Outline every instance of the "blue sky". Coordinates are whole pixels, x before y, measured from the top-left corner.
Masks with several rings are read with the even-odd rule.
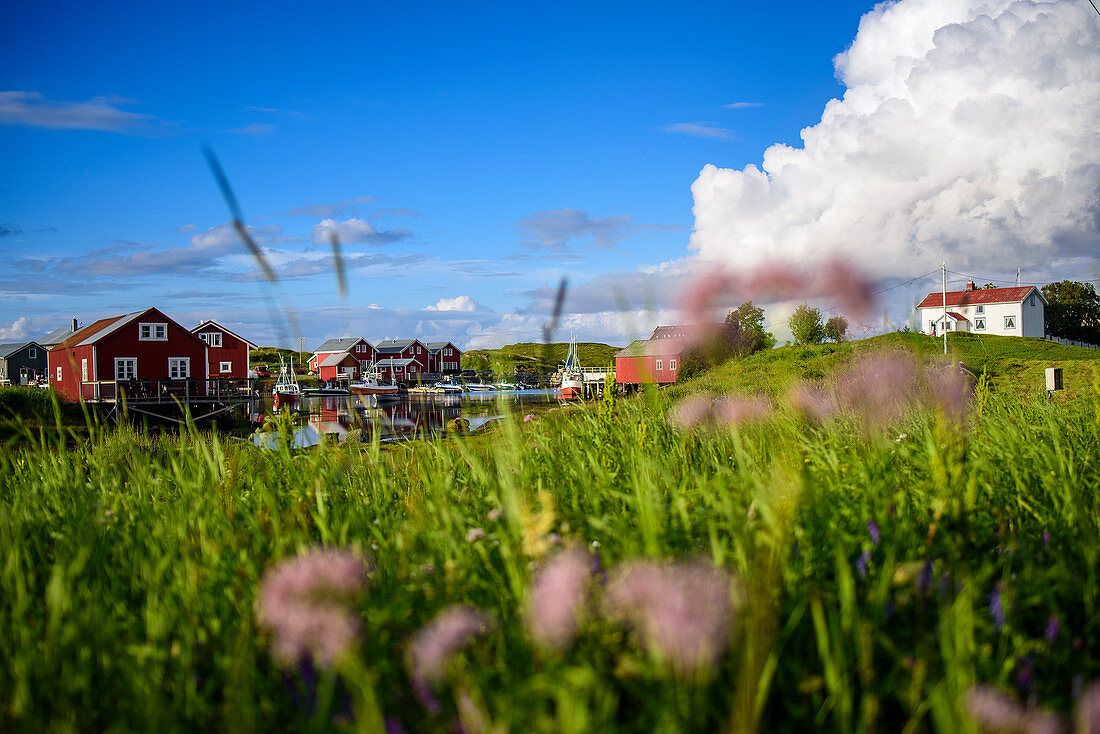
[[[63,9],[41,4],[7,5],[0,13],[0,252],[9,266],[0,279],[0,337],[30,338],[67,323],[156,305],[186,324],[213,317],[262,344],[287,339],[264,308],[267,302],[292,304],[308,347],[337,335],[453,339],[464,347],[538,339],[548,292],[564,274],[571,280],[565,324],[582,338],[620,344],[671,318],[681,264],[703,255],[741,266],[740,256],[727,256],[729,224],[699,204],[704,165],[739,177],[777,144],[801,148],[803,128],[826,125],[822,111],[856,83],[843,83],[833,58],[851,46],[871,3],[578,4],[336,4],[307,8],[299,4],[154,6],[122,3]],[[226,227],[228,212],[200,152],[205,142],[218,154],[257,239],[281,278],[275,290],[261,283],[243,248]],[[336,228],[349,264],[349,296],[340,300],[328,259],[327,231]],[[1042,236],[1078,238],[1062,249],[1086,251],[1096,226],[1061,223]],[[894,283],[929,269],[899,257],[874,275]],[[721,205],[721,212],[740,211],[737,227],[757,216],[743,197]],[[868,35],[869,68],[891,60]],[[1077,143],[1092,158],[1095,143]]]

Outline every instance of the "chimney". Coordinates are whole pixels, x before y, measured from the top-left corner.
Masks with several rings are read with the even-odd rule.
[[[78,329],[78,321],[76,317],[73,317],[72,322],[72,332],[75,333]]]
[[[975,290],[975,284],[973,280],[971,280],[967,282],[965,290],[969,292]]]

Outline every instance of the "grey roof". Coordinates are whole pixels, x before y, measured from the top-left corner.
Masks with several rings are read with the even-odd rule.
[[[417,339],[391,340],[380,341],[375,347],[376,351],[383,353],[393,353],[402,351],[413,344],[419,343]]]
[[[426,342],[424,344],[428,350],[434,354],[448,345],[450,345],[459,351],[457,347],[454,347],[453,343],[446,341],[437,341],[433,342]]]
[[[359,337],[344,337],[342,338],[335,338],[327,340],[315,350],[314,354],[325,352],[344,352],[349,350],[363,338]]]
[[[319,367],[332,366],[337,366],[346,359],[353,356],[345,352],[339,352],[330,355],[326,359],[322,361]]]
[[[33,341],[25,341],[27,342],[15,343],[6,343],[0,344],[0,358],[6,358],[28,346],[36,346],[40,347],[40,345]]]
[[[74,333],[70,327],[63,327],[50,332],[45,336],[37,340],[37,343],[46,347],[59,344]]]
[[[386,359],[380,360],[375,363],[376,368],[399,368],[406,367],[415,362],[415,360],[411,358],[405,358],[401,359]]]
[[[666,356],[677,356],[687,343],[680,339],[660,339],[636,340],[615,354],[615,357]]]

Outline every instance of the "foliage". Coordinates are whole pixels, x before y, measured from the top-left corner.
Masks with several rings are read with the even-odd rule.
[[[1045,309],[1046,332],[1054,336],[1094,344],[1100,344],[1100,300],[1093,284],[1089,283],[1064,280],[1045,285],[1040,289],[1048,304]]]
[[[311,352],[303,352],[277,347],[268,346],[251,350],[249,354],[249,363],[250,367],[260,364],[267,365],[273,374],[278,372],[280,356],[288,366],[292,359],[296,368],[305,367],[311,355]]]
[[[774,335],[764,329],[764,310],[758,307],[754,307],[751,300],[743,303],[727,315],[724,324],[732,356],[741,357],[747,356],[763,350],[774,348],[776,341]]]
[[[90,426],[87,438],[32,432],[26,448],[0,455],[0,730],[344,731],[385,718],[408,731],[531,731],[589,732],[722,731],[878,731],[972,730],[961,707],[969,685],[983,681],[1064,713],[1072,707],[1074,686],[1100,676],[1097,575],[1100,559],[1100,382],[1073,400],[1009,392],[982,381],[970,422],[961,428],[922,412],[875,433],[859,432],[843,415],[818,426],[784,413],[756,426],[686,434],[667,425],[667,392],[566,410],[529,422],[507,420],[490,440],[324,446],[306,452],[266,451],[191,430],[168,437]],[[533,644],[526,621],[533,576],[563,546],[587,548],[598,575],[589,593],[604,595],[603,577],[635,559],[703,559],[739,578],[733,640],[710,672],[686,679],[595,604],[562,650],[549,653]],[[310,667],[279,669],[255,616],[262,577],[277,563],[318,545],[350,550],[371,561],[367,592],[349,602],[361,627],[360,640],[339,681]],[[433,689],[437,710],[423,706],[405,665],[418,633],[453,604],[469,604],[492,615],[484,633],[457,654]],[[914,334],[886,339],[770,350],[713,369],[744,371],[759,388],[770,371],[812,363],[823,371],[868,348],[933,345]],[[1045,343],[1061,358],[1088,351],[1033,340],[989,340],[991,366],[1006,365]]]
[[[837,315],[830,318],[824,325],[824,339],[839,343],[845,341],[848,327],[848,320],[842,315]]]
[[[560,342],[547,345],[539,343],[518,343],[504,346],[497,349],[480,349],[467,351],[462,356],[461,363],[462,369],[474,369],[479,371],[494,370],[497,375],[508,376],[522,372],[546,373],[555,371],[564,360],[568,352],[569,344]],[[578,342],[578,352],[583,365],[599,366],[614,364],[614,355],[621,348],[600,343]]]
[[[825,337],[825,333],[820,309],[804,303],[798,306],[789,318],[788,323],[795,344],[803,345],[820,343]]]

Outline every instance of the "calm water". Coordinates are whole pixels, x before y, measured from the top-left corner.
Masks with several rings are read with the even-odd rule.
[[[368,396],[303,397],[297,409],[303,420],[320,434],[341,438],[351,430],[361,429],[368,434],[378,431],[382,439],[430,437],[444,433],[451,420],[462,418],[469,422],[469,429],[473,432],[509,411],[521,414],[543,411],[559,404],[556,391],[547,389],[500,392],[477,392],[458,394],[431,394],[402,396],[399,401],[379,402]],[[271,411],[269,396],[264,410]],[[263,414],[253,418],[262,422]]]

